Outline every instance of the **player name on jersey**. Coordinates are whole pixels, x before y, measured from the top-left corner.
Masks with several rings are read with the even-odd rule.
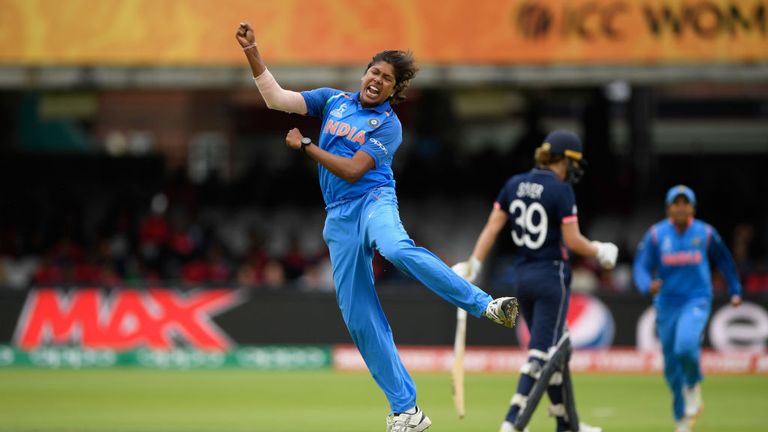
[[[534,199],[539,200],[544,190],[544,186],[540,184],[536,183],[527,182],[523,182],[518,185],[516,194],[518,198],[527,197]]]

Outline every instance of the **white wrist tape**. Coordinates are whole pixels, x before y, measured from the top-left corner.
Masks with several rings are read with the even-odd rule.
[[[290,113],[306,114],[308,110],[303,96],[297,92],[282,89],[268,70],[266,70],[257,77],[254,77],[254,81],[266,103],[267,107],[271,109],[278,110]]]

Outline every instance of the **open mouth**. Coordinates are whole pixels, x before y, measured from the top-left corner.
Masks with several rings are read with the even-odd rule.
[[[381,92],[380,88],[372,84],[366,87],[365,92],[368,97],[374,99],[378,98]]]

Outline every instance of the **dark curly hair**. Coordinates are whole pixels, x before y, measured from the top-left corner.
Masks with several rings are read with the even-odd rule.
[[[394,92],[390,99],[390,104],[396,104],[406,100],[405,92],[411,81],[415,76],[418,70],[413,55],[410,51],[390,50],[386,50],[375,54],[366,68],[366,72],[376,63],[383,61],[392,65],[395,73],[395,81]]]

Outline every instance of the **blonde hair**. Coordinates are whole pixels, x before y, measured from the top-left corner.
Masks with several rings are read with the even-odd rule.
[[[534,160],[536,165],[540,167],[544,167],[558,162],[563,159],[564,159],[565,155],[552,155],[550,151],[551,147],[550,143],[545,143],[535,149]]]

